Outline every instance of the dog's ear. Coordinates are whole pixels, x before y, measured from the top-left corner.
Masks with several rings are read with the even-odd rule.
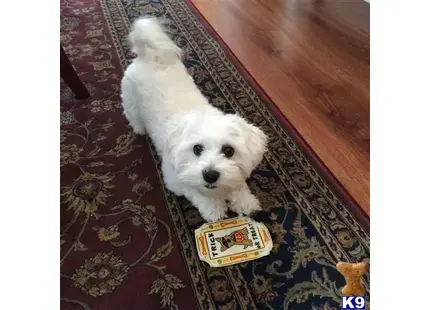
[[[187,138],[196,118],[194,114],[188,114],[178,119],[168,124],[170,125],[165,127],[167,140],[165,144],[165,148],[163,151],[164,155],[162,156],[165,158],[170,158],[175,170],[178,170],[178,168],[181,164],[182,160],[182,155],[185,151],[183,141]]]
[[[268,142],[268,138],[264,132],[260,129],[254,125],[247,122],[242,118],[238,116],[236,116],[234,121],[239,125],[242,134],[245,140],[245,147],[247,151],[247,155],[250,159],[249,164],[245,165],[244,167],[248,176],[249,176],[254,168],[262,161]]]
[[[216,241],[219,242],[221,246],[220,251],[223,252],[226,250],[227,250],[227,248],[224,244],[223,242],[223,238],[221,237],[219,238],[215,238]]]
[[[240,230],[238,231],[243,234],[245,239],[248,239],[248,232],[247,228],[243,227],[245,228],[243,228]]]

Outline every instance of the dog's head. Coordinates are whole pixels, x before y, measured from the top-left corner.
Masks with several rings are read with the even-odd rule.
[[[220,251],[223,252],[228,249],[235,245],[245,245],[249,242],[250,242],[252,246],[252,241],[249,240],[248,235],[248,230],[245,228],[242,229],[234,231],[228,235],[219,238],[215,238],[216,241],[220,243],[221,246]]]
[[[169,138],[169,157],[180,180],[185,184],[200,191],[216,193],[220,191],[233,190],[241,187],[254,168],[261,162],[267,143],[267,136],[257,127],[248,123],[242,118],[236,115],[217,113],[207,115],[195,114],[190,113],[176,120],[175,129]]]
[[[233,237],[233,236],[230,235],[219,238],[216,238],[216,241],[220,243],[221,246],[220,251],[223,252],[228,249],[235,245],[236,243]]]

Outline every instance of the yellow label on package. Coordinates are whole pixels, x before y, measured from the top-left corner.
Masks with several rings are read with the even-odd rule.
[[[195,235],[199,257],[203,261],[207,262],[212,267],[221,267],[240,263],[260,258],[269,254],[273,246],[273,243],[269,232],[266,226],[262,223],[256,222],[249,218],[243,217],[238,217],[217,222],[207,223],[203,225],[195,231]]]

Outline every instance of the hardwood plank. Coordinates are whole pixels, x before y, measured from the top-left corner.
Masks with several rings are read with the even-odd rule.
[[[326,165],[345,187],[368,215],[370,210],[369,195],[370,164],[369,95],[369,4],[361,0],[351,1],[295,0],[192,0],[195,5],[284,114],[297,129]]]

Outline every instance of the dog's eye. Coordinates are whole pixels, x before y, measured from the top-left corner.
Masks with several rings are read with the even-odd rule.
[[[193,151],[196,156],[200,156],[204,149],[204,147],[202,145],[198,144],[196,145],[194,145],[193,150]]]
[[[226,145],[227,146],[223,146],[221,151],[222,151],[223,154],[228,158],[232,157],[234,154],[234,148],[230,146]]]

